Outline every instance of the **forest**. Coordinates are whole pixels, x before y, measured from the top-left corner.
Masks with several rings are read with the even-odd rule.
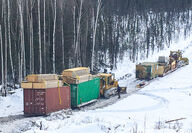
[[[46,73],[61,73],[63,69],[81,66],[91,67],[91,71],[98,71],[102,68],[108,67],[112,69],[116,67],[116,63],[122,60],[125,54],[128,54],[131,61],[135,62],[140,58],[147,58],[154,50],[158,51],[168,47],[174,39],[178,39],[182,33],[187,37],[192,27],[192,0],[0,0],[0,60],[1,64],[0,71],[0,84],[6,87],[10,83],[14,84],[19,83],[29,74]]]

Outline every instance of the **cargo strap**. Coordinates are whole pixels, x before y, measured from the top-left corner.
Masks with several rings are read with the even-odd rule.
[[[71,85],[63,80],[64,83],[68,86],[69,86]]]
[[[61,105],[62,102],[61,99],[60,87],[59,80],[58,81],[58,87],[59,99],[59,104]]]

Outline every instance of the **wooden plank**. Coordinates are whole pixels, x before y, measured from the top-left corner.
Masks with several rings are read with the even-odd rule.
[[[28,82],[41,82],[51,80],[58,80],[58,76],[55,74],[31,74],[33,75],[28,75],[27,78],[26,78]]]
[[[32,88],[32,83],[24,82],[21,83],[21,88],[25,88],[28,89]]]
[[[76,78],[76,77],[90,74],[90,69],[86,67],[79,67],[77,68],[67,69],[62,72],[62,75],[68,77]]]
[[[89,75],[78,76],[78,78],[69,77],[65,76],[63,76],[63,83],[73,84],[77,84],[88,81],[94,78],[93,77],[90,73]]]
[[[57,88],[59,86],[60,87],[64,86],[63,85],[62,81],[58,80],[55,80],[51,81],[46,81],[39,83],[33,83],[33,89],[42,89],[53,88]],[[59,81],[59,85],[58,83]]]

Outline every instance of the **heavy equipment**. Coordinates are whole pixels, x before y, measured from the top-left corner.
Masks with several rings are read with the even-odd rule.
[[[189,62],[188,58],[186,58],[182,57],[182,51],[180,50],[176,51],[170,51],[170,57],[169,55],[170,60],[175,60],[176,62],[176,67],[181,67],[185,65],[188,65],[189,63]]]
[[[106,73],[100,73],[96,76],[100,77],[100,96],[105,97],[103,98],[108,98],[113,95],[117,94],[117,88],[119,85],[118,81],[115,79],[115,74],[109,73],[110,74]],[[126,93],[126,88],[128,87],[120,87],[121,89],[121,93]]]
[[[182,57],[182,53],[179,49],[178,51],[170,51],[170,53],[169,57],[161,56],[159,56],[158,63],[158,69],[157,73],[159,77],[160,75],[160,77],[165,75],[170,72],[176,70],[178,68],[189,64],[189,62],[188,58],[184,58]]]
[[[136,66],[136,78],[141,79],[151,80],[152,79],[157,77],[157,73],[156,75],[157,71],[157,68],[158,66],[156,62],[144,62],[142,63],[141,63],[137,65]]]
[[[159,56],[158,60],[157,64],[158,63],[157,75],[160,77],[163,77],[167,72],[171,70],[171,68],[174,68],[169,64],[173,64],[171,65],[174,66],[172,65],[176,62],[173,60],[174,61],[170,61],[168,57],[163,56]]]

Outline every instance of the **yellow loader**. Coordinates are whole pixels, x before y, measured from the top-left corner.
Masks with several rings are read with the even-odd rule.
[[[100,95],[104,97],[104,98],[108,98],[113,95],[117,94],[118,81],[115,79],[115,75],[110,73],[111,74],[103,73],[99,73],[98,75],[100,78]],[[128,87],[120,87],[121,89],[121,93],[126,93],[126,88]]]

